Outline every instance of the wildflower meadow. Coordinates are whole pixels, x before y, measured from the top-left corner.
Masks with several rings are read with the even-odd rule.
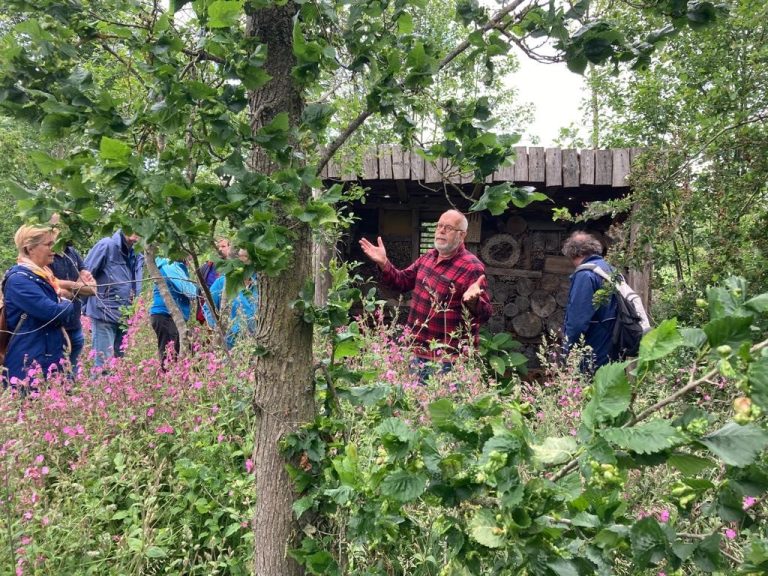
[[[316,419],[280,441],[295,492],[293,507],[298,544],[286,550],[311,575],[624,575],[763,574],[768,566],[765,520],[768,483],[765,418],[768,365],[765,294],[749,297],[743,281],[735,279],[708,292],[700,328],[666,319],[644,338],[638,359],[605,365],[592,378],[579,371],[579,349],[563,360],[555,343],[542,342],[538,370],[525,375],[510,341],[486,334],[480,346],[448,372],[437,370],[422,384],[413,372],[409,333],[382,303],[366,296],[356,309],[332,298],[325,314],[316,309]],[[131,314],[123,358],[115,360],[103,374],[90,375],[90,359],[74,381],[58,374],[36,382],[37,391],[24,398],[7,390],[0,397],[0,456],[2,460],[0,562],[5,574],[200,574],[251,574],[254,550],[252,515],[258,496],[254,482],[252,393],[257,385],[248,364],[257,348],[243,340],[228,355],[212,345],[210,333],[193,327],[189,352],[161,370],[142,301]]]

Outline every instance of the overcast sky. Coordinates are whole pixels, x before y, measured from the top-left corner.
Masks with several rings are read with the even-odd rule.
[[[519,91],[520,100],[532,102],[535,107],[535,120],[523,138],[522,145],[531,145],[531,135],[539,136],[539,146],[551,146],[561,127],[565,127],[573,122],[579,125],[583,122],[579,107],[582,97],[583,77],[569,71],[565,64],[540,64],[521,54],[519,58],[521,68],[511,79]]]

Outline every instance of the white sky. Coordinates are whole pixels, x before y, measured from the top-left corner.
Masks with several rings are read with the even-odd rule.
[[[551,146],[561,127],[567,127],[572,123],[583,126],[583,121],[579,106],[583,97],[583,77],[569,71],[564,63],[550,64],[542,64],[532,60],[521,53],[519,57],[520,69],[509,81],[517,87],[521,102],[532,102],[535,108],[534,112],[535,116],[534,121],[521,141],[521,145],[531,145],[531,136],[538,136],[540,146]]]

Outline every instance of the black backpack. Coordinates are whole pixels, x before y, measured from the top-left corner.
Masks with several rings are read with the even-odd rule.
[[[621,275],[616,283],[613,278],[600,267],[594,264],[582,264],[576,268],[576,273],[580,270],[590,270],[614,286],[617,303],[617,315],[613,330],[612,339],[615,359],[622,360],[628,357],[638,356],[640,343],[643,335],[651,329],[650,322],[640,297],[627,283]]]

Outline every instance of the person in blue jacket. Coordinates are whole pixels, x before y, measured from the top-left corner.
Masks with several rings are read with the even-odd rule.
[[[53,261],[50,268],[57,280],[62,295],[73,301],[73,313],[70,320],[65,326],[71,349],[69,357],[71,369],[70,377],[74,378],[78,372],[78,362],[85,343],[81,320],[82,299],[96,293],[95,281],[90,273],[85,267],[83,259],[72,243],[68,241],[60,253],[55,253]],[[53,227],[54,236],[58,237],[59,229],[59,214],[54,214],[49,222]]]
[[[186,264],[181,261],[171,261],[166,258],[156,257],[155,262],[174,301],[180,310],[185,321],[189,320],[191,309],[191,304],[197,296],[197,286],[190,281]],[[179,332],[170,312],[161,295],[157,280],[153,292],[153,303],[150,310],[150,319],[151,325],[157,336],[161,367],[165,367],[168,346],[172,341],[176,356],[180,351]]]
[[[231,349],[239,336],[246,332],[253,335],[256,328],[256,319],[259,303],[258,278],[255,272],[250,278],[246,280],[244,285],[230,303],[225,301],[226,297],[226,276],[220,276],[210,288],[211,295],[214,306],[221,316],[223,310],[229,310],[226,338],[227,347]],[[216,327],[216,318],[206,302],[203,307],[204,314],[209,326]],[[236,253],[238,258],[244,262],[248,261],[247,252],[242,249]]]
[[[123,356],[121,345],[124,333],[122,322],[123,309],[131,305],[134,299],[141,291],[143,268],[143,255],[134,251],[134,247],[140,238],[135,234],[127,236],[119,229],[113,236],[100,239],[85,258],[85,266],[91,273],[97,283],[97,293],[86,300],[85,313],[92,321],[92,347],[95,354],[94,365],[98,367],[103,366],[110,358]]]
[[[61,296],[57,281],[49,267],[53,260],[55,237],[51,227],[23,225],[17,231],[14,238],[18,251],[17,264],[9,269],[2,282],[6,320],[9,339],[4,360],[3,388],[21,386],[24,390],[30,383],[28,379],[31,369],[39,367],[43,378],[67,357],[69,347],[64,327],[71,318],[73,311],[72,302]]]
[[[617,307],[616,294],[611,294],[596,308],[593,295],[603,286],[603,279],[596,273],[590,270],[580,270],[572,274],[568,302],[566,309],[564,324],[564,348],[566,355],[583,335],[585,344],[590,347],[592,357],[582,364],[582,369],[587,372],[591,372],[616,358],[612,337],[617,315]],[[595,264],[609,274],[613,274],[613,269],[602,257],[603,246],[598,239],[585,231],[577,231],[570,235],[563,247],[563,254],[569,258],[576,267],[586,263]]]

